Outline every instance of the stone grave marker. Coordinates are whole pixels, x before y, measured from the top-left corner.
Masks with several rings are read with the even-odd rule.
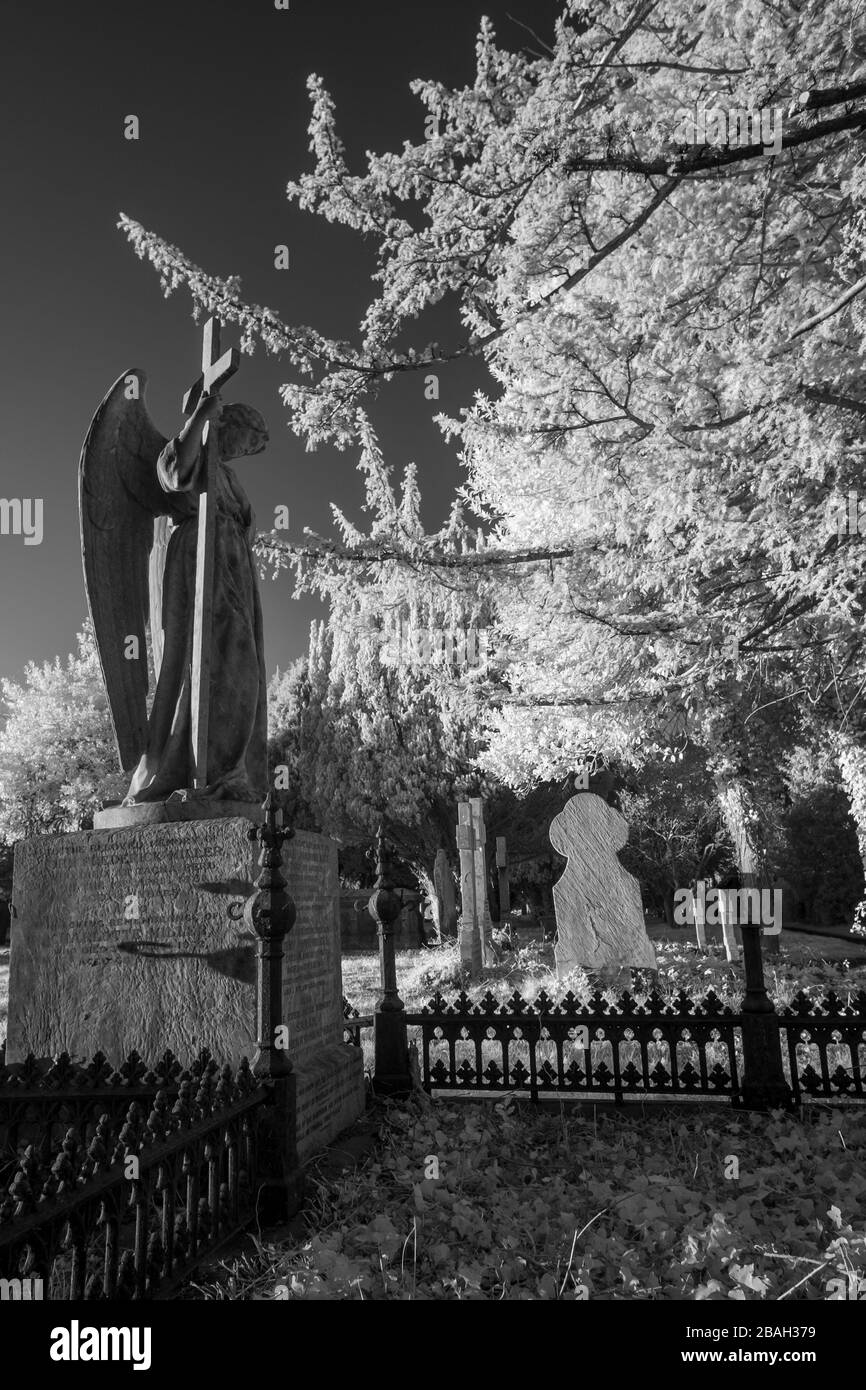
[[[457,842],[460,860],[461,907],[458,929],[458,940],[461,962],[475,979],[480,974],[483,962],[481,931],[477,912],[474,833],[471,808],[468,801],[460,801],[458,807]]]
[[[627,967],[656,970],[657,964],[653,946],[647,935],[638,881],[622,866],[616,852],[626,844],[629,829],[624,817],[602,798],[589,791],[574,795],[550,825],[550,839],[554,848],[568,860],[565,870],[553,887],[557,926],[555,954],[557,972],[560,977],[580,966],[594,971]]]
[[[476,913],[481,931],[482,959],[485,965],[489,964],[492,958],[492,920],[489,907],[487,884],[486,847],[486,828],[483,815],[483,798],[470,798],[474,843]]]
[[[206,1046],[222,1065],[255,1055],[255,938],[243,921],[243,909],[256,877],[257,846],[248,838],[252,822],[243,816],[31,837],[16,843],[7,1053],[8,1062],[66,1052],[83,1061],[100,1049],[118,1066],[134,1048],[151,1064],[170,1048],[186,1066]],[[358,1049],[343,1043],[342,990],[336,842],[319,834],[299,830],[281,851],[288,888],[296,903],[297,919],[284,944],[283,1015],[297,1083],[298,1145],[301,1158],[348,1126],[365,1107],[363,1060]]]
[[[451,937],[456,934],[457,912],[453,877],[445,850],[441,848],[437,850],[434,866],[433,879],[436,899],[438,905],[440,934],[444,937]]]

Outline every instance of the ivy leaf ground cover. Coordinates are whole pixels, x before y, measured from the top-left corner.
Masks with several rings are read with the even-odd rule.
[[[259,1246],[258,1257],[218,1286],[198,1290],[207,1297],[357,1300],[815,1300],[841,1296],[831,1280],[866,1279],[866,1110],[809,1109],[796,1116],[775,1112],[768,1116],[717,1107],[653,1106],[556,1112],[516,1101],[439,1103],[418,1096],[383,1107],[379,1143],[363,1165],[349,1176],[314,1184],[306,1238],[284,1246]]]

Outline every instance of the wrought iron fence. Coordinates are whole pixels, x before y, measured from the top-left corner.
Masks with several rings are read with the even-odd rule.
[[[742,1073],[737,1061],[741,1019],[711,993],[697,1006],[682,993],[672,1007],[656,992],[640,1000],[625,992],[613,1006],[598,991],[584,1004],[570,992],[557,1004],[544,990],[531,1002],[515,991],[504,1005],[489,992],[475,1004],[463,992],[451,1004],[439,993],[419,1012],[406,1014],[406,1023],[420,1028],[422,1082],[427,1091],[465,1089],[481,1092],[528,1091],[532,1099],[560,1093],[621,1100],[650,1094],[714,1096],[741,1103]]]
[[[598,990],[584,1002],[569,992],[557,1003],[543,990],[531,1002],[516,992],[504,1003],[490,993],[475,1002],[463,991],[450,1002],[439,992],[422,1010],[404,1012],[407,1040],[418,1048],[421,1083],[427,1092],[462,1091],[482,1095],[521,1090],[535,1100],[558,1096],[612,1101],[619,1104],[650,1098],[725,1101],[736,1106],[750,1103],[749,1064],[753,1062],[752,1091],[761,1089],[766,1057],[751,1058],[753,1016],[727,1006],[711,990],[697,1002],[682,990],[671,1001],[654,992],[639,998],[626,991],[612,1004]],[[866,991],[844,1001],[834,993],[813,1000],[801,991],[787,1008],[763,1014],[761,1020],[779,1057],[782,1082],[769,1102],[794,1105],[807,1100],[866,1101]],[[360,1046],[362,1029],[375,1022],[346,1003],[347,1037]]]
[[[833,991],[814,1001],[801,990],[778,1017],[784,1060],[795,1100],[829,1098],[836,1100],[844,1098],[865,1099],[864,1078],[866,1074],[866,993],[862,990],[845,1002]]]
[[[361,1045],[361,1031],[372,1023],[374,1031],[374,1089],[384,1093],[407,1092],[413,1085],[416,1058],[421,1085],[428,1091],[461,1091],[482,1095],[521,1090],[537,1100],[554,1095],[624,1101],[637,1099],[716,1100],[754,1109],[795,1106],[805,1099],[866,1101],[866,993],[862,990],[844,1002],[833,992],[813,1001],[801,990],[790,1006],[777,1011],[766,990],[759,927],[743,927],[744,996],[737,1011],[722,1002],[712,990],[696,1001],[683,990],[668,1001],[655,989],[638,998],[627,991],[612,1003],[598,989],[584,1002],[569,992],[558,1004],[543,990],[530,1002],[516,992],[503,1004],[490,992],[475,1002],[464,991],[450,1004],[439,992],[421,1011],[407,1012],[397,989],[393,928],[401,906],[391,884],[387,851],[381,826],[377,838],[377,880],[368,907],[379,929],[381,989],[373,1018],[363,1016],[344,998],[347,1040]]]
[[[372,1014],[362,1016],[357,1008],[354,1008],[344,995],[342,1001],[344,1024],[343,1038],[345,1042],[362,1047],[361,1030],[373,1026],[374,1018]]]
[[[94,1125],[90,1117],[95,1092],[64,1093],[60,1107],[48,1074],[15,1088],[16,1077],[4,1078],[2,1100],[7,1122],[7,1146],[17,1140],[14,1175],[0,1204],[0,1269],[4,1277],[40,1278],[49,1299],[152,1298],[170,1294],[204,1258],[209,1258],[251,1220],[264,1176],[260,1159],[261,1121],[274,1098],[270,1083],[257,1080],[245,1061],[234,1074],[204,1053],[194,1072],[178,1072],[173,1085],[158,1088],[145,1106],[127,1090],[101,1088],[97,1106],[106,1106]],[[45,1104],[52,1109],[36,1140],[21,1150],[22,1130],[39,1125],[38,1114]],[[58,1143],[47,1137],[66,1107],[75,1117]]]
[[[33,1143],[44,1157],[73,1129],[80,1143],[88,1144],[103,1113],[115,1118],[135,1102],[149,1109],[158,1090],[177,1091],[183,1071],[182,1063],[168,1050],[153,1068],[148,1067],[138,1053],[133,1051],[119,1067],[113,1067],[103,1053],[97,1053],[88,1064],[76,1063],[65,1052],[52,1059],[37,1059],[30,1054],[22,1063],[7,1066],[0,1055],[0,1192],[4,1189],[15,1163],[28,1145]],[[204,1050],[183,1077],[197,1080],[216,1064]]]

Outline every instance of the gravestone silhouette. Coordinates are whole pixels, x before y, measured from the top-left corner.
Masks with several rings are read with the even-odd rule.
[[[455,937],[457,930],[457,916],[454,880],[445,850],[440,847],[436,854],[433,873],[433,879],[439,919],[438,924],[440,935],[444,937]]]
[[[601,797],[590,791],[574,795],[551,823],[549,834],[553,848],[567,858],[566,870],[552,888],[558,928],[555,946],[556,970],[560,977],[579,967],[595,970],[624,967],[657,969],[654,947],[646,933],[640,890],[637,880],[622,865],[616,853],[627,843],[628,825],[623,816]]]

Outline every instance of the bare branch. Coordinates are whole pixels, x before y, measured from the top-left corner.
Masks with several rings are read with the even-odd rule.
[[[811,330],[841,310],[866,288],[866,275],[850,286],[835,300],[829,305],[799,325],[790,336],[787,342],[792,342],[802,335]]]

